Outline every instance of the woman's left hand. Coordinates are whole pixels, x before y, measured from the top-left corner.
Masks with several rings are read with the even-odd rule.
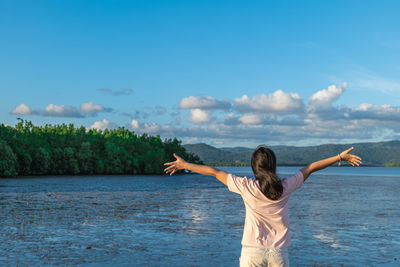
[[[354,149],[354,147],[352,147],[348,149],[339,154],[339,157],[343,160],[349,162],[352,166],[357,165],[358,167],[361,163],[362,165],[362,159],[359,157],[355,155],[351,154],[348,153]]]

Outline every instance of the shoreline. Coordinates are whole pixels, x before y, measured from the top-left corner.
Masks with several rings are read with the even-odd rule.
[[[0,177],[0,180],[5,179],[13,179],[36,178],[76,178],[97,177],[142,177],[168,177],[171,175],[163,174],[84,174],[72,175],[74,174],[67,175],[65,174],[61,175],[49,174],[47,175],[32,175],[24,176],[4,177]],[[396,166],[384,166],[368,165],[366,166],[359,166],[356,168],[386,168],[384,169],[400,168],[400,167]],[[218,168],[235,167],[252,167],[250,166],[246,166],[224,165],[220,166],[216,165],[211,165]],[[183,172],[179,173],[176,173],[172,176],[192,175],[197,173],[191,172]],[[340,166],[334,165],[329,168],[355,168],[350,165]],[[301,167],[306,165],[279,165],[276,167]]]
[[[65,178],[70,178],[91,177],[133,177],[146,176],[150,176],[155,177],[153,176],[162,177],[168,176],[170,175],[162,174],[80,174],[76,175],[70,174],[71,175],[65,174],[60,175],[52,174],[48,174],[46,175],[34,175],[22,176],[4,177],[0,177],[0,181],[1,179],[20,178],[52,178],[56,177]],[[175,173],[174,176],[179,176],[189,174],[194,174],[192,173]]]

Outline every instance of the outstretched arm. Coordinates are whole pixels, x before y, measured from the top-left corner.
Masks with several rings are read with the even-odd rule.
[[[362,162],[361,158],[355,155],[350,154],[348,153],[354,149],[352,146],[351,148],[350,148],[335,156],[318,161],[312,163],[305,167],[301,169],[301,173],[302,171],[304,178],[304,182],[313,172],[321,170],[337,162],[341,161],[345,161],[349,162],[352,166],[356,165],[359,166]]]
[[[189,163],[184,160],[181,157],[177,156],[175,153],[173,154],[176,159],[176,161],[170,162],[163,164],[169,166],[163,170],[168,174],[173,175],[176,171],[184,169],[190,170],[190,171],[205,175],[212,176],[216,177],[219,181],[226,185],[227,185],[227,179],[228,173],[224,171],[208,166]]]

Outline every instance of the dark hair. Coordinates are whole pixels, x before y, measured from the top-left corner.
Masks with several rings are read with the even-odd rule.
[[[283,187],[281,181],[277,176],[276,171],[276,157],[273,151],[268,148],[263,146],[259,146],[252,154],[251,162],[251,166],[255,176],[256,180],[259,181],[259,185],[262,192],[268,199],[274,200],[278,200],[281,196],[283,192]]]

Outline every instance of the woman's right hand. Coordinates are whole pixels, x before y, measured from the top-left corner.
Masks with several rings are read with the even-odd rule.
[[[186,161],[184,160],[180,157],[174,153],[173,155],[176,159],[176,161],[165,163],[164,165],[168,166],[169,164],[169,167],[165,168],[164,171],[168,174],[172,175],[177,171],[182,170],[180,169],[185,169],[184,165],[186,164]]]
[[[339,154],[340,159],[349,162],[352,166],[357,165],[358,167],[361,163],[362,165],[362,159],[359,157],[355,155],[348,153],[354,149],[354,147],[352,147],[348,149]]]

